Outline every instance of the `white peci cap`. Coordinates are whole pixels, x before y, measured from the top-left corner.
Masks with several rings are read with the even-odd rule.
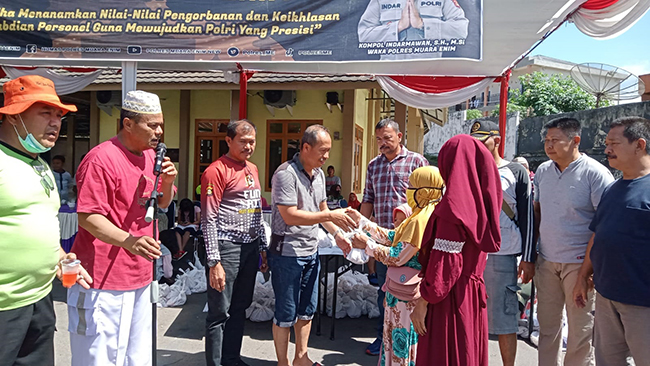
[[[122,103],[122,109],[133,112],[143,114],[155,114],[162,113],[162,110],[159,98],[156,94],[138,90],[128,92]]]

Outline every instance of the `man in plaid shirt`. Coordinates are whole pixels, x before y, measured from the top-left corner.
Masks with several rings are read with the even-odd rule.
[[[402,136],[398,125],[393,119],[383,119],[376,124],[375,133],[381,155],[377,156],[369,163],[366,177],[366,181],[362,205],[360,210],[362,215],[369,218],[374,214],[375,220],[378,225],[385,228],[392,229],[393,225],[392,215],[395,208],[407,202],[406,193],[409,183],[409,176],[417,168],[429,165],[428,161],[420,154],[408,150],[401,144]],[[370,280],[374,274],[379,286],[378,293],[378,303],[380,310],[380,314],[377,339],[366,349],[366,353],[372,355],[378,355],[381,347],[383,332],[383,303],[385,294],[381,289],[385,280],[387,267],[380,262],[369,263],[369,267],[372,273],[372,264],[376,264],[376,272],[369,275]]]

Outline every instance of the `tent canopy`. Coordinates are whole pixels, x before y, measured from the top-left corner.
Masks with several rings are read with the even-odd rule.
[[[246,83],[252,72],[261,70],[282,73],[355,74],[375,74],[385,90],[396,99],[406,104],[423,108],[432,108],[454,104],[461,101],[493,81],[501,80],[500,129],[505,133],[505,110],[510,69],[537,44],[566,20],[571,19],[581,31],[589,36],[603,38],[612,37],[625,31],[644,15],[650,7],[650,0],[556,0],[534,1],[508,0],[490,1],[483,4],[483,0],[462,0],[466,5],[476,7],[482,13],[477,52],[470,58],[445,58],[440,56],[423,60],[384,61],[380,60],[360,61],[352,59],[344,61],[296,61],[289,59],[276,59],[272,61],[259,61],[250,57],[241,57],[237,48],[235,54],[229,53],[233,47],[228,48],[228,54],[218,59],[186,59],[180,62],[173,58],[153,60],[140,50],[137,57],[121,56],[114,59],[76,58],[43,58],[35,52],[30,55],[26,47],[22,57],[0,58],[0,63],[9,66],[123,67],[123,92],[135,89],[136,68],[178,70],[225,70],[227,75],[235,76],[232,71],[240,71],[239,78],[231,77],[232,81],[240,83],[240,117],[246,117]],[[362,22],[372,23],[364,16],[380,9],[378,0],[371,0],[358,23],[359,38],[350,34],[352,24],[357,30],[357,18],[348,18],[347,34],[335,34],[341,37],[338,47],[349,47],[344,39],[351,40],[361,48]],[[396,32],[398,17],[382,19],[393,8],[401,14],[400,2],[381,4],[382,9],[387,9],[387,13],[376,14],[372,22],[381,20],[381,26],[385,30],[392,22]],[[312,6],[299,9],[311,12],[326,9],[329,2],[315,2]],[[435,1],[436,11],[444,8],[443,2]],[[459,77],[476,77],[470,80],[453,80]],[[226,41],[231,38],[237,41],[239,37],[217,37]],[[21,43],[19,39],[10,39],[14,46]],[[397,75],[411,75],[403,78],[388,78]],[[457,0],[452,0],[456,7],[461,8]],[[19,5],[31,0],[17,0]],[[432,76],[442,76],[440,80],[433,80]],[[75,44],[77,38],[73,37],[68,40]],[[445,2],[450,9],[456,9],[450,3]],[[438,38],[454,38],[457,34]],[[128,42],[129,38],[125,34],[123,42]],[[211,36],[202,38],[211,42]],[[453,85],[443,85],[449,80]],[[413,78],[414,75],[429,78]],[[439,19],[447,20],[444,14]],[[426,28],[419,28],[426,33]]]
[[[612,37],[623,32],[634,24],[650,7],[650,0],[553,0],[537,1],[503,0],[496,1],[463,0],[467,4],[473,6],[478,2],[482,15],[480,60],[446,58],[442,57],[418,60],[385,61],[381,60],[355,61],[295,61],[276,57],[271,61],[259,61],[265,57],[229,57],[223,54],[217,59],[203,59],[199,58],[179,60],[170,57],[163,59],[153,59],[145,54],[135,56],[124,54],[112,59],[90,58],[61,58],[53,53],[46,58],[40,55],[25,53],[17,57],[0,57],[0,64],[12,66],[121,67],[124,61],[136,62],[139,69],[190,70],[254,70],[287,73],[404,75],[439,76],[502,76],[508,70],[541,40],[565,21],[573,21],[578,28],[589,36],[603,38]],[[20,34],[3,32],[4,44],[17,45],[24,44]],[[316,2],[311,6],[293,10],[327,11],[328,2]],[[230,37],[217,37],[219,45],[227,47]],[[17,0],[14,6],[26,5],[34,0]],[[357,19],[348,17],[347,21],[356,29]],[[358,40],[355,35],[347,35],[347,40]],[[68,37],[74,47],[75,36]],[[125,32],[125,42],[130,42]],[[350,47],[350,43],[346,43],[344,47]]]
[[[538,1],[501,0],[485,2],[483,6],[483,35],[482,60],[478,61],[459,59],[438,59],[391,62],[379,61],[314,62],[294,61],[248,61],[244,58],[236,59],[245,70],[261,70],[277,72],[319,73],[332,74],[431,75],[454,76],[500,76],[549,31],[561,24],[569,14],[578,8],[585,0],[554,0]],[[237,70],[236,64],[227,58],[222,61],[204,60],[181,61],[147,60],[146,55],[128,59],[138,62],[138,68],[151,69],[186,70]],[[121,67],[121,60],[79,59],[48,59],[29,57],[21,57],[9,59],[0,59],[0,63],[7,65],[24,66],[75,66],[98,67]]]

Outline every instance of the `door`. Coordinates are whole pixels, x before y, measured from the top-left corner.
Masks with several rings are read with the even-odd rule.
[[[196,138],[195,143],[195,158],[194,181],[194,188],[200,184],[200,176],[210,164],[220,157],[228,152],[228,147],[225,140],[227,128],[228,120],[204,119],[195,120],[196,129],[195,134]]]

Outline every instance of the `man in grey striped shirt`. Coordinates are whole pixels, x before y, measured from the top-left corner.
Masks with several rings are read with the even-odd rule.
[[[502,209],[500,213],[501,249],[497,252],[488,255],[484,278],[488,295],[487,305],[489,333],[498,335],[499,346],[504,366],[514,366],[517,348],[518,312],[517,281],[518,273],[523,275],[523,282],[527,283],[533,278],[536,250],[533,239],[533,218],[531,188],[531,182],[527,171],[521,164],[503,160],[499,154],[499,146],[502,142],[498,125],[489,120],[478,120],[472,125],[470,134],[485,145],[492,154],[499,171],[503,193]],[[519,255],[523,256],[517,269],[517,259]]]
[[[338,246],[347,254],[351,248],[349,241],[343,237],[343,230],[355,229],[356,224],[344,209],[329,210],[326,202],[325,185],[325,177],[321,167],[328,158],[331,147],[331,138],[328,130],[320,124],[308,126],[303,135],[300,146],[300,152],[291,159],[279,166],[272,177],[272,194],[273,206],[272,235],[268,258],[275,299],[275,307],[273,323],[273,337],[279,366],[309,366],[317,364],[308,357],[308,343],[312,319],[317,307],[319,262],[317,238],[320,223],[335,238]],[[289,361],[288,352],[291,326],[295,331],[295,355],[293,361]]]

